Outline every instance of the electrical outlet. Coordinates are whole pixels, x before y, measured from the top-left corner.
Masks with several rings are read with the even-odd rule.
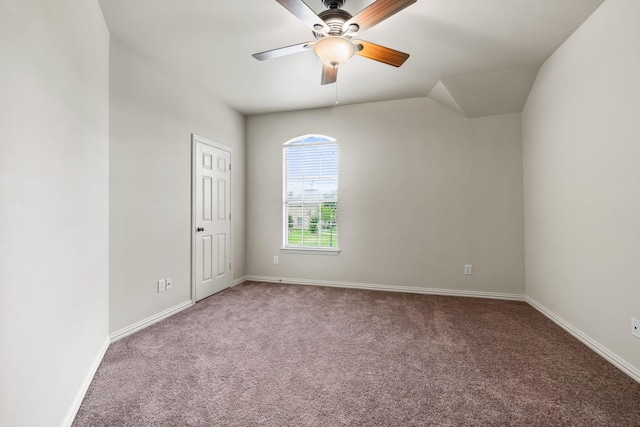
[[[164,279],[160,279],[162,280],[158,280],[157,285],[158,283],[158,293],[164,292],[166,289],[166,280]]]
[[[166,290],[168,290],[172,288],[172,278],[166,278]]]
[[[273,263],[277,265],[278,263],[279,265],[279,260],[278,256],[274,256],[273,259]]]
[[[467,275],[471,275],[472,273],[472,265],[465,265],[464,270],[464,274]]]
[[[637,337],[640,338],[640,320],[633,318],[632,319],[632,334]]]

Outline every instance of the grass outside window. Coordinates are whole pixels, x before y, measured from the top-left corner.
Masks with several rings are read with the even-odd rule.
[[[298,228],[290,228],[288,234],[288,247],[331,247],[338,248],[338,228],[337,226],[330,229],[322,229],[319,231],[314,232]]]

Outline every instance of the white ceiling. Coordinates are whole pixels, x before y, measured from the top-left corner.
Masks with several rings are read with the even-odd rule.
[[[604,0],[419,0],[414,4],[362,34],[362,39],[412,54],[400,69],[356,56],[339,69],[337,90],[340,103],[345,104],[428,96],[470,117],[521,111],[539,66]],[[330,106],[335,104],[336,85],[320,86],[321,64],[311,51],[261,62],[251,57],[253,53],[313,40],[310,30],[274,0],[181,0],[99,0],[111,33],[133,48],[187,78],[197,80],[229,105],[244,114],[252,114]],[[347,0],[344,9],[355,15],[373,0]],[[324,9],[321,0],[307,0],[307,4],[318,14]]]

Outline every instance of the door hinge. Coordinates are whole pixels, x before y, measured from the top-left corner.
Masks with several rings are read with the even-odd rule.
[[[229,220],[231,220],[231,212],[229,215]]]
[[[229,265],[229,270],[231,270],[231,262]]]
[[[229,169],[231,172],[231,162],[229,165]]]

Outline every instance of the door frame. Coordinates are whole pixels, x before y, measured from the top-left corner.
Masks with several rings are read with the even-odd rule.
[[[208,139],[193,133],[191,135],[191,148],[192,152],[191,159],[191,231],[191,298],[192,304],[196,304],[196,208],[196,193],[197,163],[197,144],[201,143],[230,153],[230,166],[233,160],[233,152],[231,147],[225,145]],[[230,270],[231,280],[231,285],[233,287],[234,277],[233,242],[233,171],[231,168],[230,173],[230,192],[229,199],[230,203],[229,212],[231,216],[229,226],[230,250],[229,259],[232,266]]]

